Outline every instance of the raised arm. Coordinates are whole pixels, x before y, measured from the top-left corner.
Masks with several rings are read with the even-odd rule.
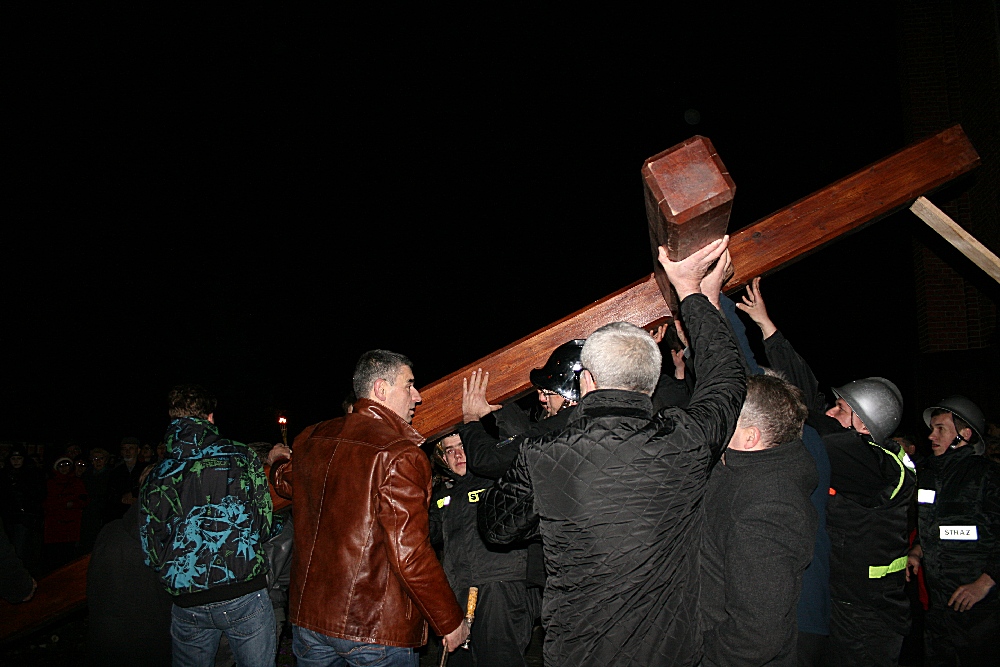
[[[827,399],[819,389],[819,384],[809,365],[795,350],[790,343],[777,328],[770,317],[760,289],[760,277],[756,277],[746,289],[747,293],[742,298],[742,303],[736,303],[737,307],[748,315],[761,329],[765,350],[770,366],[784,375],[786,379],[800,389],[804,395],[804,402],[813,416],[822,415],[826,409]]]
[[[702,432],[717,459],[730,439],[744,400],[746,388],[745,372],[739,356],[737,343],[719,307],[719,294],[729,262],[727,249],[728,237],[709,245],[680,262],[668,261],[665,249],[661,247],[659,259],[681,302],[681,316],[692,348],[696,383],[691,400],[683,411]]]

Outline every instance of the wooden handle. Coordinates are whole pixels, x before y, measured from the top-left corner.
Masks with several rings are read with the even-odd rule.
[[[468,598],[466,619],[471,623],[475,615],[475,611],[478,599],[478,587],[470,587]]]

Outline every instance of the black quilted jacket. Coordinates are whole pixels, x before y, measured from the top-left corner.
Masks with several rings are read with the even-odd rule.
[[[729,441],[744,398],[745,380],[736,342],[722,316],[702,295],[691,295],[682,302],[681,313],[693,347],[697,384],[687,408],[668,408],[654,417],[649,396],[618,390],[598,390],[585,395],[564,431],[527,440],[513,466],[486,495],[479,512],[480,529],[487,540],[506,544],[540,529],[549,578],[544,592],[543,619],[546,629],[544,656],[548,667],[591,665],[696,665],[701,657],[698,599],[699,547],[704,518],[702,505],[709,469]]]

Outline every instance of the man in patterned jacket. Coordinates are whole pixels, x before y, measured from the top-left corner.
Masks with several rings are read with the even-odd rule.
[[[169,397],[169,413],[173,420],[166,435],[167,456],[152,472],[140,492],[142,513],[140,535],[147,564],[158,573],[167,591],[174,596],[171,630],[175,665],[211,667],[223,632],[227,637],[239,667],[261,667],[274,664],[275,643],[273,610],[266,590],[267,562],[262,544],[281,528],[272,522],[272,505],[262,465],[256,454],[243,445],[220,437],[214,422],[215,398],[196,384],[172,388]]]

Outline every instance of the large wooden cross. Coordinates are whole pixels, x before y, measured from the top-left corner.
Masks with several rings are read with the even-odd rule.
[[[788,206],[733,235],[730,246],[736,273],[726,285],[727,292],[739,289],[753,277],[775,271],[849,231],[880,218],[979,165],[979,157],[958,125],[898,152]],[[624,320],[643,327],[670,317],[671,292],[663,276],[654,273],[423,388],[423,400],[413,424],[428,439],[441,435],[461,421],[462,378],[479,366],[491,372],[488,399],[494,404],[523,394],[530,389],[529,370],[542,366],[553,349],[569,339],[584,338],[605,323]],[[695,137],[647,160],[643,167],[650,237],[655,271],[661,271],[655,260],[657,246],[666,245],[673,259],[680,258],[725,233],[735,187],[709,140]],[[88,555],[43,578],[32,602],[17,608],[0,600],[0,639],[22,636],[84,605]]]
[[[553,349],[570,339],[585,338],[599,327],[613,321],[627,321],[642,327],[670,318],[673,299],[668,283],[655,259],[658,245],[666,245],[672,259],[682,258],[725,233],[736,187],[708,139],[696,136],[647,160],[642,167],[654,273],[422,388],[422,400],[412,425],[430,440],[443,434],[461,421],[462,380],[478,367],[491,372],[488,399],[493,404],[520,396],[530,390],[529,370],[542,366]],[[839,237],[911,204],[914,200],[978,166],[979,156],[958,124],[864,168],[744,228],[731,237],[730,247],[735,273],[724,288],[731,294],[749,282],[753,277],[774,272]]]

